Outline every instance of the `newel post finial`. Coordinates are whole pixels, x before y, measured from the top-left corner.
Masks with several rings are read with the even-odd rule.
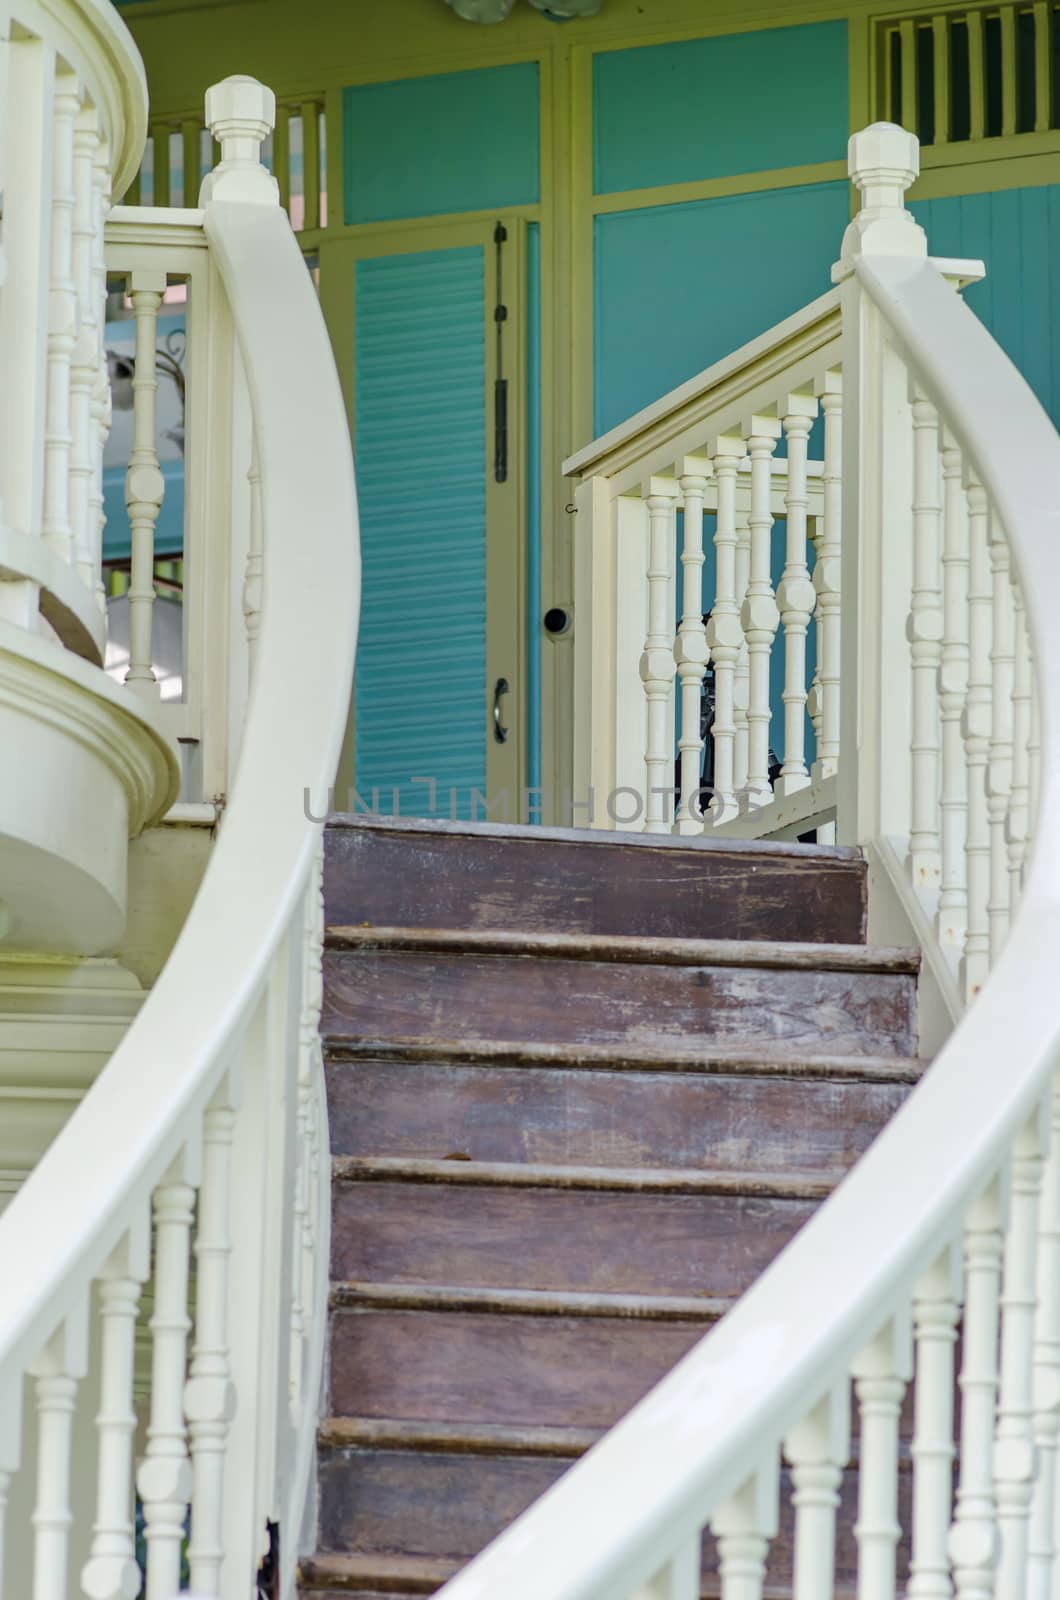
[[[853,257],[864,254],[895,255],[922,257],[927,255],[927,237],[905,205],[905,192],[920,174],[919,139],[894,123],[878,122],[852,135],[848,144],[848,172],[860,195],[860,208],[844,234],[840,264],[832,275],[838,278],[848,275]]]
[[[252,77],[234,75],[210,87],[205,95],[205,120],[214,138],[221,145],[221,162],[204,178],[200,194],[200,205],[217,200],[276,204],[279,200],[278,183],[261,162],[261,147],[275,125],[276,103],[273,91]]]

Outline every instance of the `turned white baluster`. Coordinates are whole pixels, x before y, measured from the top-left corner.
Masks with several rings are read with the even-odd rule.
[[[991,965],[996,961],[1008,932],[1010,899],[1008,853],[1005,832],[1012,782],[1013,748],[1012,702],[1015,666],[1015,633],[1009,545],[997,516],[990,520],[990,554],[993,582],[991,667],[992,689],[990,734],[986,784],[990,842],[989,939]]]
[[[771,583],[771,536],[773,524],[771,501],[773,455],[781,433],[781,424],[775,417],[755,415],[745,427],[751,468],[750,555],[747,590],[741,615],[748,653],[748,760],[746,784],[742,798],[745,808],[752,809],[768,803],[773,798],[769,775],[770,721],[770,656],[780,618]]]
[[[707,643],[714,666],[714,794],[710,805],[714,825],[729,821],[738,813],[735,773],[736,743],[735,697],[736,675],[743,641],[737,574],[736,484],[739,463],[746,451],[743,440],[735,436],[722,436],[712,441],[711,452],[717,488],[717,513],[714,540],[716,559],[715,599],[707,628]]]
[[[96,575],[97,602],[101,611],[106,610],[106,597],[102,574],[103,534],[105,522],[103,487],[103,456],[111,424],[111,404],[107,358],[105,320],[106,272],[104,227],[110,199],[110,160],[108,145],[100,139],[97,143],[93,164],[93,201],[95,234],[93,261],[93,301],[97,309],[97,367],[92,394],[91,415],[95,430],[92,453],[93,469],[90,491],[89,532],[92,564]]]
[[[968,781],[961,723],[968,687],[969,659],[968,628],[969,563],[967,506],[964,489],[961,451],[951,436],[943,431],[942,462],[944,512],[943,567],[943,633],[939,680],[939,704],[942,748],[941,817],[941,882],[936,934],[944,950],[961,951],[967,927],[966,847],[968,799]]]
[[[95,209],[94,158],[99,137],[97,112],[86,105],[77,118],[74,136],[73,276],[76,289],[78,327],[71,363],[70,394],[72,441],[70,464],[70,512],[73,554],[82,583],[95,590],[96,576],[92,550],[91,501],[96,435],[92,417],[92,399],[98,371],[98,324],[103,314],[102,303],[96,303],[94,264],[97,222]]]
[[[914,472],[913,495],[913,589],[908,628],[912,665],[912,784],[910,869],[914,885],[923,891],[936,888],[940,876],[938,675],[943,627],[940,590],[938,420],[935,408],[916,388],[911,394]]]
[[[228,1325],[228,1277],[231,1246],[229,1214],[232,1149],[236,1117],[232,1077],[225,1080],[206,1113],[203,1125],[202,1175],[194,1250],[196,1265],[195,1337],[189,1377],[184,1390],[184,1411],[188,1426],[193,1477],[189,1558],[192,1589],[202,1596],[220,1595],[224,1552],[224,1466],[229,1427],[235,1411],[235,1391],[230,1372]]]
[[[959,1386],[962,1398],[959,1457],[959,1480],[954,1521],[947,1542],[958,1600],[992,1600],[998,1549],[997,1516],[993,1471],[995,1411],[998,1383],[999,1306],[1002,1251],[1002,1209],[1000,1183],[996,1178],[970,1208],[964,1235],[965,1296],[962,1331],[963,1351]]]
[[[947,1544],[953,1499],[954,1425],[954,1357],[958,1326],[961,1264],[958,1250],[946,1250],[918,1282],[914,1298],[914,1323],[916,1350],[915,1421],[912,1449],[914,1473],[911,1564],[907,1595],[918,1600],[947,1600],[952,1592]]]
[[[146,1452],[137,1476],[137,1486],[143,1503],[147,1548],[146,1600],[171,1600],[180,1588],[181,1546],[193,1482],[187,1447],[184,1412],[187,1336],[191,1325],[187,1310],[190,1238],[195,1192],[185,1178],[184,1165],[178,1161],[154,1193],[155,1234],[154,1309],[150,1325],[152,1337],[151,1405]]]
[[[715,1512],[710,1523],[718,1548],[722,1600],[761,1600],[769,1543],[776,1534],[778,1509],[778,1474],[776,1462],[771,1462],[750,1477],[736,1493]]]
[[[252,682],[256,660],[258,636],[260,632],[264,577],[264,545],[261,494],[261,465],[256,430],[252,430],[251,457],[247,476],[250,490],[250,518],[248,548],[245,567],[242,602],[248,654],[248,672]]]
[[[817,752],[813,772],[817,782],[834,775],[838,769],[840,732],[841,548],[842,507],[842,374],[834,369],[827,372],[816,387],[824,423],[824,452],[822,482],[823,515],[819,520],[813,581],[816,597],[817,676],[819,721],[815,725]]]
[[[670,799],[673,791],[673,750],[670,735],[670,703],[674,687],[674,647],[673,590],[677,485],[672,480],[652,478],[646,503],[649,515],[648,588],[648,631],[640,663],[640,674],[647,706],[645,832],[669,832],[671,821]]]
[[[635,1591],[629,1600],[699,1600],[702,1551],[702,1540],[698,1535],[682,1547],[649,1582]]]
[[[860,1417],[860,1458],[858,1480],[858,1513],[855,1532],[858,1548],[858,1600],[894,1600],[896,1579],[896,1553],[900,1532],[897,1497],[898,1476],[899,1419],[906,1382],[910,1373],[910,1330],[906,1321],[889,1323],[851,1364]]]
[[[125,681],[149,698],[157,698],[160,692],[152,664],[152,611],[155,598],[154,575],[154,550],[155,530],[164,494],[164,483],[156,446],[158,380],[156,361],[158,311],[167,285],[164,271],[138,269],[131,274],[130,292],[136,321],[135,366],[133,379],[134,419],[133,445],[126,477],[125,494],[131,529],[131,569],[129,594],[130,662]]]
[[[1054,1590],[1053,1572],[1057,1554],[1055,1519],[1057,1512],[1057,1462],[1060,1445],[1060,1076],[1056,1076],[1050,1098],[1049,1143],[1039,1207],[1037,1269],[1037,1307],[1034,1340],[1033,1415],[1032,1433],[1039,1466],[1034,1483],[1028,1543],[1027,1600],[1051,1600]]]
[[[1008,1229],[1005,1237],[1001,1302],[1000,1382],[994,1457],[994,1473],[1000,1546],[994,1600],[1023,1600],[1026,1585],[1029,1520],[1036,1468],[1033,1429],[1034,1347],[1038,1234],[1038,1205],[1042,1173],[1042,1117],[1036,1112],[1019,1133],[1012,1154]]]
[[[818,411],[818,402],[808,394],[794,393],[787,397],[782,421],[787,444],[786,521],[786,560],[776,599],[783,631],[785,671],[783,696],[784,712],[783,762],[776,789],[779,795],[788,795],[809,785],[809,775],[805,758],[806,701],[806,640],[816,598],[807,563],[807,455],[809,434]]]
[[[990,740],[991,694],[990,654],[992,595],[989,564],[988,511],[985,490],[973,474],[968,479],[969,568],[969,677],[962,728],[965,749],[968,805],[966,847],[967,927],[961,980],[966,1002],[972,1001],[984,982],[991,962],[988,906],[990,895],[990,837],[986,790],[986,771]]]
[[[114,1252],[100,1273],[101,1381],[100,1407],[96,1420],[98,1436],[97,1503],[90,1556],[81,1573],[81,1591],[91,1600],[126,1600],[139,1594],[141,1578],[136,1562],[132,1498],[133,1472],[135,1341],[141,1286],[150,1272],[149,1216],[145,1213],[142,1224],[131,1231]]]
[[[741,635],[734,683],[734,718],[736,731],[734,750],[734,783],[738,807],[747,784],[749,753],[749,725],[748,718],[750,673],[748,644],[743,624],[743,615],[749,579],[751,548],[749,519],[746,511],[738,511],[736,518],[737,543],[736,548],[736,586]]]
[[[74,126],[80,107],[80,91],[74,74],[62,73],[56,80],[53,119],[51,229],[51,255],[47,360],[47,389],[42,528],[45,541],[62,560],[69,562],[72,556],[72,532],[70,516],[71,410],[71,367],[77,336],[77,302],[74,278]]]
[[[686,458],[680,483],[683,497],[683,538],[681,556],[683,579],[682,615],[676,640],[675,658],[680,689],[680,800],[677,818],[677,833],[688,834],[702,833],[703,819],[699,794],[701,783],[703,742],[700,732],[703,682],[709,655],[703,612],[702,576],[705,559],[703,541],[703,507],[710,462],[694,456]]]
[[[836,1523],[843,1469],[849,1457],[850,1414],[850,1386],[846,1381],[825,1397],[786,1437],[783,1450],[792,1468],[792,1503],[795,1513],[793,1600],[831,1600],[834,1587]]]
[[[1022,587],[1018,582],[1013,587],[1015,654],[1012,707],[1013,750],[1011,790],[1005,828],[1008,855],[1010,916],[1015,915],[1021,892],[1030,836],[1030,767],[1032,668],[1025,602]]]
[[[37,1468],[35,1505],[31,1520],[33,1531],[33,1577],[32,1600],[67,1600],[70,1532],[73,1520],[71,1486],[73,1422],[79,1379],[85,1375],[87,1348],[87,1307],[73,1314],[28,1369],[36,1381]]]

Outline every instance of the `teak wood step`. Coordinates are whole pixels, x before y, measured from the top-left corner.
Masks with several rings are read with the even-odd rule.
[[[534,1289],[615,1294],[729,1296],[743,1292],[811,1214],[837,1181],[837,1175],[798,1181],[744,1179],[742,1189],[732,1174],[714,1183],[706,1174],[676,1174],[666,1185],[597,1187],[607,1173],[587,1172],[594,1185],[558,1184],[552,1171],[542,1185],[503,1181],[521,1169],[491,1169],[490,1182],[461,1182],[468,1163],[445,1164],[444,1181],[422,1183],[394,1180],[337,1184],[333,1204],[332,1279],[491,1289]]]
[[[730,1073],[624,1066],[509,1063],[493,1054],[479,1061],[331,1057],[327,1069],[332,1150],[338,1157],[398,1157],[435,1161],[601,1167],[710,1169],[717,1173],[758,1168],[792,1174],[847,1167],[860,1155],[906,1097],[910,1073],[905,1063],[899,1081],[885,1077],[781,1076],[748,1068]]]
[[[486,1455],[456,1448],[339,1448],[321,1453],[321,1535],[332,1572],[369,1576],[379,1571],[397,1576],[404,1570],[393,1558],[399,1554],[410,1563],[404,1572],[428,1574],[436,1562],[442,1581],[538,1498],[572,1464],[570,1460],[521,1451],[514,1437],[512,1453]],[[858,1556],[853,1531],[856,1518],[857,1476],[848,1468],[841,1483],[836,1556],[836,1579],[839,1590],[854,1590]],[[768,1587],[775,1595],[789,1594],[794,1535],[790,1472],[781,1471],[779,1532],[769,1548]],[[713,1538],[708,1533],[703,1540],[702,1577],[704,1594],[718,1594],[717,1554]],[[908,1526],[912,1475],[906,1464],[899,1468],[898,1483],[903,1526]],[[898,1552],[898,1580],[906,1576],[908,1552],[903,1543]]]
[[[858,943],[865,938],[866,867],[859,851],[783,843],[701,840],[615,832],[335,816],[330,821],[325,838],[325,887],[329,921],[463,929],[552,930],[592,933]]]
[[[330,928],[324,960],[325,994],[322,1027],[328,1040],[475,1038],[561,1042],[577,1039],[650,1049],[662,1056],[671,1043],[682,1051],[738,1044],[741,1049],[812,1049],[814,1054],[910,1055],[915,1052],[916,955],[906,951],[827,946],[555,935],[466,934],[404,929]]]
[[[693,1318],[564,1315],[436,1310],[336,1309],[331,1316],[331,1406],[336,1413],[425,1422],[499,1423],[526,1426],[609,1427],[675,1364],[717,1318],[712,1305]]]

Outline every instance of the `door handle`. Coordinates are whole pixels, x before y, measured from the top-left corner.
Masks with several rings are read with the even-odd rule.
[[[494,684],[492,715],[492,730],[494,741],[499,744],[505,743],[509,737],[510,730],[502,721],[502,709],[501,704],[502,698],[510,692],[510,686],[506,677],[499,677]]]

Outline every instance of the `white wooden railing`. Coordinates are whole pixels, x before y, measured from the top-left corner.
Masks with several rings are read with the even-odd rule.
[[[36,0],[2,0],[0,18],[4,78],[0,110],[3,284],[0,296],[0,460],[0,618],[36,633],[43,625],[79,656],[101,662],[106,623],[100,579],[102,525],[102,448],[109,408],[104,341],[104,221],[112,190],[122,191],[137,171],[148,119],[143,67],[124,24],[105,0],[55,6]]]
[[[839,291],[717,370],[702,405],[729,433],[689,426],[707,461],[665,480],[672,440],[651,453],[646,515],[661,526],[648,581],[662,584],[675,498],[683,496],[695,562],[698,500],[740,454],[744,438],[721,384],[787,396],[842,365],[844,399],[842,657],[836,813],[840,838],[886,842],[912,893],[940,917],[922,921],[923,945],[962,950],[964,995],[976,997],[916,1091],[833,1196],[712,1333],[540,1501],[445,1589],[451,1600],[695,1600],[703,1561],[718,1565],[722,1600],[760,1600],[765,1583],[805,1600],[834,1594],[841,1485],[856,1489],[855,1568],[837,1576],[866,1600],[892,1600],[905,1569],[909,1596],[1045,1600],[1057,1592],[1060,1404],[1060,1012],[1055,971],[1060,935],[1060,634],[1060,439],[1026,384],[948,282],[964,269],[934,261],[902,198],[918,167],[915,139],[883,124],[851,140],[851,171],[863,199],[836,270]],[[642,480],[615,438],[608,478],[584,487],[596,560],[613,563],[592,622],[606,628],[626,572],[613,547],[638,520],[621,499]],[[761,479],[747,491],[752,544],[768,514],[766,463],[782,419],[806,413],[785,403],[745,430]],[[800,452],[789,424],[788,550],[802,585]],[[745,603],[743,636],[750,654],[774,617],[760,554],[750,581],[762,583],[760,615]],[[671,609],[656,609],[661,662],[643,673],[650,690],[664,677]],[[719,539],[732,544],[731,490],[720,487]],[[748,773],[761,777],[761,730],[751,727]],[[790,1574],[774,1542],[782,1520],[792,1539]],[[907,1389],[914,1423],[909,1457],[900,1441]],[[594,686],[593,709],[616,705],[615,684]],[[738,651],[741,637],[717,627],[713,639]],[[793,361],[792,341],[819,344]]]
[[[292,1595],[302,1519],[310,1502],[326,1314],[330,1168],[317,1023],[321,1002],[320,827],[310,819],[334,774],[351,679],[358,607],[357,519],[346,414],[312,283],[259,152],[274,109],[269,91],[238,78],[209,91],[206,113],[224,158],[204,185],[202,211],[121,213],[109,244],[113,265],[126,272],[142,331],[139,403],[151,409],[153,321],[166,277],[189,277],[200,325],[191,378],[203,398],[197,422],[189,409],[188,467],[209,509],[196,585],[206,593],[211,570],[231,571],[228,523],[238,521],[210,481],[253,499],[244,552],[246,628],[227,625],[225,586],[210,660],[194,662],[189,704],[173,714],[216,719],[215,773],[236,772],[207,873],[176,947],[123,1043],[0,1221],[0,1590],[36,1600],[116,1600],[139,1593],[133,1503],[143,1506],[148,1600],[170,1600],[180,1588],[183,1542],[195,1592],[247,1600],[273,1524],[278,1530],[279,1594]],[[150,695],[150,540],[158,481],[149,428],[138,431],[127,491],[135,532],[133,685]],[[225,694],[229,658],[252,666],[250,705]],[[239,471],[252,463],[254,484],[244,490]],[[208,375],[229,371],[218,397]],[[229,400],[245,380],[245,411]],[[182,737],[214,724],[184,722]]]

